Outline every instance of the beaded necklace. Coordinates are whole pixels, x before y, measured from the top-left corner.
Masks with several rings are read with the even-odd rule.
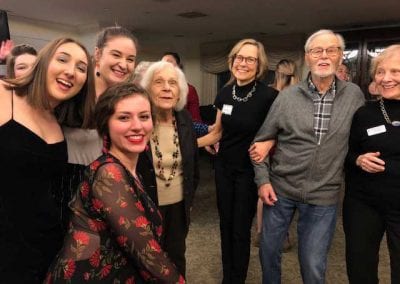
[[[179,144],[177,127],[176,122],[174,117],[171,124],[174,126],[173,143],[175,147],[175,148],[172,154],[173,162],[170,175],[169,175],[167,179],[164,174],[163,158],[163,154],[160,150],[159,145],[159,139],[155,129],[153,130],[152,135],[152,140],[154,144],[155,155],[157,159],[156,168],[157,166],[158,173],[158,177],[165,182],[165,187],[169,187],[173,178],[175,177],[176,171],[178,167],[178,161],[177,161],[180,153],[179,148]]]

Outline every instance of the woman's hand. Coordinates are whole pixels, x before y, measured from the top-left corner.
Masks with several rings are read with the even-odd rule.
[[[360,154],[356,160],[356,165],[360,167],[363,170],[369,173],[374,173],[383,172],[385,169],[384,164],[385,166],[385,163],[382,159],[378,158],[380,156],[380,152],[371,152],[361,155]]]
[[[10,40],[5,40],[7,41],[2,41],[0,45],[0,61],[5,60],[6,58],[10,53],[13,47],[13,42]]]
[[[268,140],[266,141],[256,142],[250,146],[249,151],[250,158],[256,163],[261,163],[269,153],[269,152],[273,146],[274,146],[275,142],[274,140]]]

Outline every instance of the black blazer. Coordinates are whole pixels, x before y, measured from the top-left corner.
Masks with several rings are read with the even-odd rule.
[[[186,109],[180,110],[182,111],[175,112],[179,141],[180,152],[182,157],[183,183],[184,198],[187,226],[190,224],[190,209],[192,206],[195,192],[197,188],[199,180],[198,153],[197,139],[193,128],[193,124],[190,115]],[[156,178],[152,160],[152,156],[151,147],[149,146],[147,150],[140,154],[137,166],[137,171],[141,177],[145,188],[149,195],[155,202],[158,206]]]

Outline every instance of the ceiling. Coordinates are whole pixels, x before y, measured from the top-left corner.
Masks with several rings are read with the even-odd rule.
[[[31,21],[38,21],[67,26],[78,31],[90,27],[102,27],[117,24],[128,27],[138,34],[157,36],[196,39],[204,42],[252,36],[252,37],[301,33],[308,33],[321,28],[331,28],[337,30],[350,30],[368,27],[389,26],[400,26],[400,0],[392,0],[371,1],[363,0],[327,0],[323,1],[311,0],[249,0],[245,1],[233,0],[27,0],[0,0],[0,9],[8,11],[9,17]],[[202,13],[208,16],[196,18],[184,18],[177,15],[189,12]]]

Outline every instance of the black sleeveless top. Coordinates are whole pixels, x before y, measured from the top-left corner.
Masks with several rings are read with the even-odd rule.
[[[52,180],[62,174],[64,167],[67,162],[67,150],[65,141],[52,144],[48,144],[43,139],[21,124],[13,119],[13,100],[12,98],[12,118],[0,127],[0,254],[0,276],[2,283],[37,283],[41,282],[49,265],[61,246],[62,240],[59,211],[53,197],[57,189],[52,188]]]

